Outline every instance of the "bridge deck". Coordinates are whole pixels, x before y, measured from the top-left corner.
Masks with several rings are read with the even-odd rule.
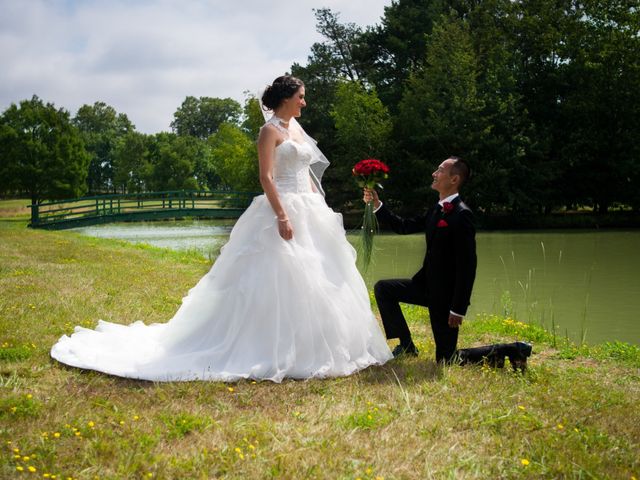
[[[187,217],[238,218],[251,202],[256,193],[250,192],[216,191],[169,191],[167,192],[149,192],[136,194],[106,195],[49,202],[31,205],[32,213],[30,227],[48,229],[63,229],[96,224],[124,221],[137,221]]]

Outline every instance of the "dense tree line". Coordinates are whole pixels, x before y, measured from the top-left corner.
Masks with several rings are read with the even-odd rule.
[[[316,9],[317,28],[325,40],[313,45],[306,65],[293,64],[290,72],[305,81],[309,105],[300,120],[332,162],[324,178],[328,201],[337,209],[360,208],[359,193],[349,173],[354,163],[362,158],[377,157],[388,163],[393,171],[385,186],[385,198],[403,210],[422,208],[430,195],[431,171],[450,154],[468,159],[474,172],[465,195],[474,208],[484,212],[543,213],[585,205],[603,213],[618,205],[640,208],[640,143],[640,15],[637,3],[624,0],[396,0],[386,9],[380,24],[366,28],[341,22],[338,14],[328,9]],[[147,135],[137,132],[127,117],[102,102],[82,106],[74,116],[35,97],[12,106],[0,116],[0,193],[26,193],[36,200],[84,194],[196,188],[259,189],[255,140],[263,120],[256,98],[249,96],[243,106],[231,99],[189,96],[176,110],[169,132]]]
[[[341,24],[337,14],[325,9],[315,11],[320,31],[327,40],[313,45],[306,66],[294,64],[291,71],[307,83],[309,106],[301,122],[314,134],[334,164],[325,177],[334,190],[329,200],[342,208],[359,197],[348,183],[347,171],[360,157],[379,156],[393,168],[384,195],[408,211],[422,207],[430,194],[430,174],[447,155],[460,155],[471,163],[474,174],[465,195],[470,204],[485,212],[507,211],[511,213],[544,212],[587,205],[603,213],[616,204],[640,208],[640,145],[635,139],[640,137],[640,5],[626,0],[397,0],[387,7],[381,24],[364,30],[353,24]],[[372,127],[391,124],[391,129]]]
[[[0,194],[27,195],[35,202],[52,199],[109,193],[128,193],[185,189],[216,189],[259,190],[257,155],[255,143],[262,119],[257,100],[249,96],[244,107],[231,99],[187,97],[173,116],[172,131],[149,135],[138,132],[125,114],[120,114],[103,102],[81,106],[75,116],[36,97],[10,106],[0,117]]]

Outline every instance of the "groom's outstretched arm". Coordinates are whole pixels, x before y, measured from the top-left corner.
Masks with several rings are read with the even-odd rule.
[[[393,213],[381,202],[375,189],[364,188],[364,192],[363,201],[366,203],[373,202],[374,209],[377,219],[392,229],[395,233],[402,234],[407,234],[423,232],[426,227],[426,218],[427,214],[417,216],[405,219]]]
[[[404,218],[397,215],[387,208],[383,203],[379,210],[376,211],[376,215],[379,221],[385,225],[389,226],[395,233],[402,234],[408,234],[424,232],[426,225],[426,214],[424,214],[408,218]]]

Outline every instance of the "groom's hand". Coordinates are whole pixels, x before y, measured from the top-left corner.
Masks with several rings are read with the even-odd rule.
[[[458,328],[462,324],[463,318],[462,316],[456,315],[450,312],[449,316],[448,323],[451,328]]]
[[[367,203],[371,202],[373,200],[374,204],[373,205],[375,210],[379,207],[381,202],[380,201],[376,190],[367,188],[363,188],[363,200],[366,204]]]

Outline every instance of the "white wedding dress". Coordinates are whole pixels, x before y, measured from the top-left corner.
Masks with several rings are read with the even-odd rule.
[[[346,239],[341,217],[327,206],[323,196],[311,189],[309,162],[313,154],[311,145],[288,139],[276,147],[273,175],[280,198],[294,229],[293,239],[287,242],[279,236],[276,217],[265,195],[257,196],[235,225],[228,241],[212,268],[189,293],[169,323],[145,325],[140,320],[128,326],[101,321],[95,330],[77,327],[72,335],[61,337],[51,350],[52,357],[65,364],[124,377],[157,381],[184,381],[199,380],[232,381],[248,378],[280,382],[285,377],[298,379],[345,376],[371,365],[384,363],[392,357],[384,336],[371,310],[367,289],[355,265],[355,252]]]

